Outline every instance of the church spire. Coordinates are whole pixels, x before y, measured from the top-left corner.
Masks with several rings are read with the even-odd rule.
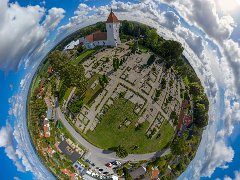
[[[113,11],[111,7],[111,11],[108,17],[107,22],[108,23],[118,23],[119,21],[115,14],[114,15]]]

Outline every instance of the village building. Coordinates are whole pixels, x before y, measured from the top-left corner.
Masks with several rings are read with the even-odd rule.
[[[129,173],[133,180],[134,179],[142,179],[141,176],[145,175],[146,171],[146,168],[142,166],[138,167],[138,168],[134,170]]]
[[[75,48],[81,45],[83,45],[88,49],[94,48],[96,46],[110,46],[115,47],[119,45],[121,43],[119,34],[120,22],[117,17],[113,12],[112,9],[106,21],[106,28],[107,32],[102,32],[98,31],[91,34],[85,37],[83,37],[76,41],[73,41],[65,47],[65,51],[74,49]]]
[[[77,146],[73,144],[71,140],[67,139],[66,141],[66,139],[62,141],[58,146],[58,147],[64,155],[65,154],[74,164],[84,153],[84,151],[82,150]]]
[[[46,118],[45,117],[43,121],[43,125],[44,137],[46,138],[50,137],[50,127],[49,120]]]
[[[48,155],[51,157],[53,157],[53,155],[55,152],[55,150],[50,147],[48,147],[47,150]]]

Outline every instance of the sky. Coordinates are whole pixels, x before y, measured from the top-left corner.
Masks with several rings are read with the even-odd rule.
[[[174,39],[180,41],[185,48],[184,54],[187,58],[201,80],[210,102],[209,119],[209,125],[205,128],[199,148],[194,159],[179,179],[209,179],[240,180],[240,135],[238,130],[240,126],[240,29],[240,0],[128,0],[111,1],[107,0],[21,0],[16,1],[8,0],[0,0],[0,87],[1,91],[0,96],[0,179],[54,179],[38,158],[31,144],[26,125],[26,99],[31,80],[38,66],[47,53],[60,41],[65,37],[78,29],[100,21],[105,21],[111,7],[120,20],[134,20],[155,27],[160,35],[167,39]]]

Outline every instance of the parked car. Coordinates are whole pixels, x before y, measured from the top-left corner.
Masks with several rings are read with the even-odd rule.
[[[116,166],[120,166],[121,164],[121,162],[120,162],[116,160],[117,161],[112,162],[112,164]]]
[[[107,163],[106,165],[108,168],[112,168],[113,165],[111,163]]]

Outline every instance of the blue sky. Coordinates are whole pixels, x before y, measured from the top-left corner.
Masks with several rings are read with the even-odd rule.
[[[5,137],[7,120],[13,130],[19,131],[18,125],[24,122],[24,115],[20,109],[24,104],[24,99],[19,97],[26,97],[27,90],[36,66],[56,42],[73,31],[86,25],[105,19],[109,10],[109,5],[115,9],[120,19],[127,19],[142,22],[156,27],[159,33],[166,38],[172,38],[181,41],[185,47],[185,54],[201,79],[211,103],[210,123],[203,135],[203,140],[196,157],[180,179],[197,177],[203,179],[212,179],[228,177],[232,179],[237,179],[240,170],[239,124],[240,118],[239,93],[240,81],[240,49],[239,45],[240,39],[240,17],[239,13],[240,5],[239,0],[228,0],[229,7],[220,0],[194,0],[196,1],[186,0],[182,2],[178,0],[169,1],[157,0],[136,0],[128,2],[127,0],[115,1],[103,0],[99,1],[93,0],[23,0],[13,1],[2,0],[3,4],[7,2],[9,6],[2,6],[5,11],[0,11],[2,29],[6,33],[2,36],[0,27],[0,101],[1,126],[0,136],[13,139],[13,143],[0,140],[0,179],[12,179],[16,177],[23,179],[30,179],[46,172],[32,151],[29,160],[25,149],[19,145],[20,140],[12,132]],[[13,147],[14,151],[12,155],[18,160],[11,161],[6,155],[6,147]],[[16,166],[19,162],[24,162],[22,167],[26,166],[28,171],[19,173]],[[16,18],[16,25],[12,27],[8,18],[1,13],[5,13]],[[21,46],[21,37],[31,39],[25,47]],[[30,168],[29,164],[33,165],[35,161],[41,171],[36,173],[37,166]],[[6,53],[10,46],[15,50],[11,53]],[[13,8],[11,6],[15,1],[19,4]],[[21,132],[21,137],[27,137],[25,132]],[[25,155],[20,156],[16,149]],[[31,11],[25,7],[34,7]],[[9,110],[16,112],[9,115]],[[87,5],[79,6],[82,2]],[[49,16],[49,23],[45,20]],[[24,147],[32,150],[30,146]],[[15,28],[15,33],[10,29]],[[54,7],[58,8],[50,11]],[[78,21],[73,21],[73,17]],[[37,4],[42,8],[36,7]]]

